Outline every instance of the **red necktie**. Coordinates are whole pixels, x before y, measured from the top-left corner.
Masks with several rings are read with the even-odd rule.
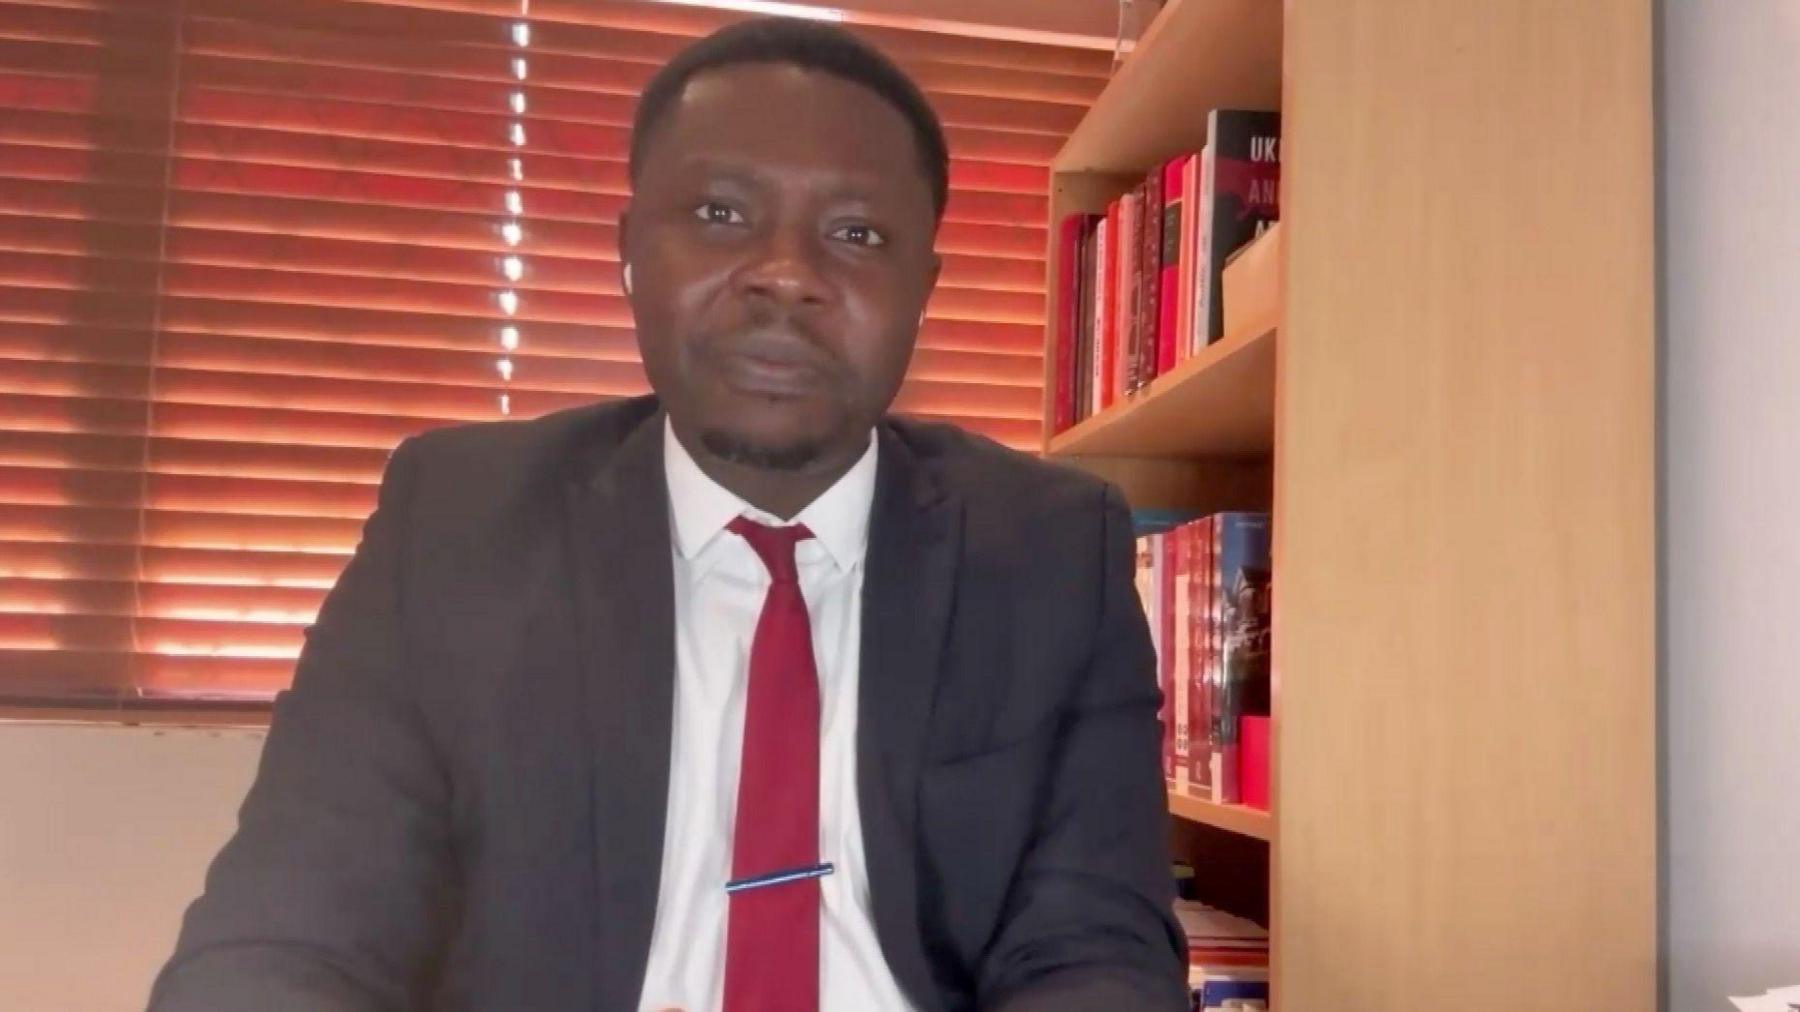
[[[736,881],[813,868],[818,864],[820,696],[807,609],[797,579],[795,544],[812,536],[804,526],[768,527],[740,517],[728,529],[747,540],[772,577],[751,648],[745,724],[735,824],[732,877]],[[819,1005],[819,948],[820,888],[816,876],[734,892],[730,897],[723,1012],[817,1012]]]

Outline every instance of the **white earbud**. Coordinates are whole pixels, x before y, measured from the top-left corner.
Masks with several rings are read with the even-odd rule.
[[[628,296],[632,291],[632,267],[630,263],[623,264],[622,277],[623,290]]]

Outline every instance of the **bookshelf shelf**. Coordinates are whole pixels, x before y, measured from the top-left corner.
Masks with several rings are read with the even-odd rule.
[[[1274,398],[1277,321],[1269,318],[1215,343],[1154,381],[1138,394],[1053,437],[1048,446],[1049,456],[1118,456],[1192,458],[1270,453],[1274,437]]]
[[[1171,787],[1168,791],[1168,804],[1170,813],[1178,818],[1266,842],[1272,840],[1275,830],[1275,819],[1271,813],[1245,806],[1220,804],[1208,801]]]
[[[1206,140],[1206,114],[1211,107],[1278,108],[1281,97],[1283,5],[1279,0],[1172,0],[1160,13],[1061,150],[1052,167],[1055,173],[1135,174],[1180,153],[1199,150]]]

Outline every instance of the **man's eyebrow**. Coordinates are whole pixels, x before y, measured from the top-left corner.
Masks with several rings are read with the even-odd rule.
[[[846,182],[833,186],[825,195],[826,202],[837,205],[854,205],[873,208],[879,205],[890,205],[894,202],[881,192],[874,179],[865,179],[853,182]]]

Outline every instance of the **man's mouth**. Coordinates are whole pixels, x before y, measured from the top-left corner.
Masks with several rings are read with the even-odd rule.
[[[732,340],[727,347],[719,348],[716,360],[721,377],[728,386],[739,392],[775,398],[791,398],[808,396],[817,390],[823,374],[815,352],[805,346],[803,339],[784,335],[754,334]]]
[[[775,398],[792,398],[808,395],[817,385],[818,371],[809,364],[791,359],[774,359],[754,354],[732,353],[721,357],[720,372],[727,385],[740,392]]]

